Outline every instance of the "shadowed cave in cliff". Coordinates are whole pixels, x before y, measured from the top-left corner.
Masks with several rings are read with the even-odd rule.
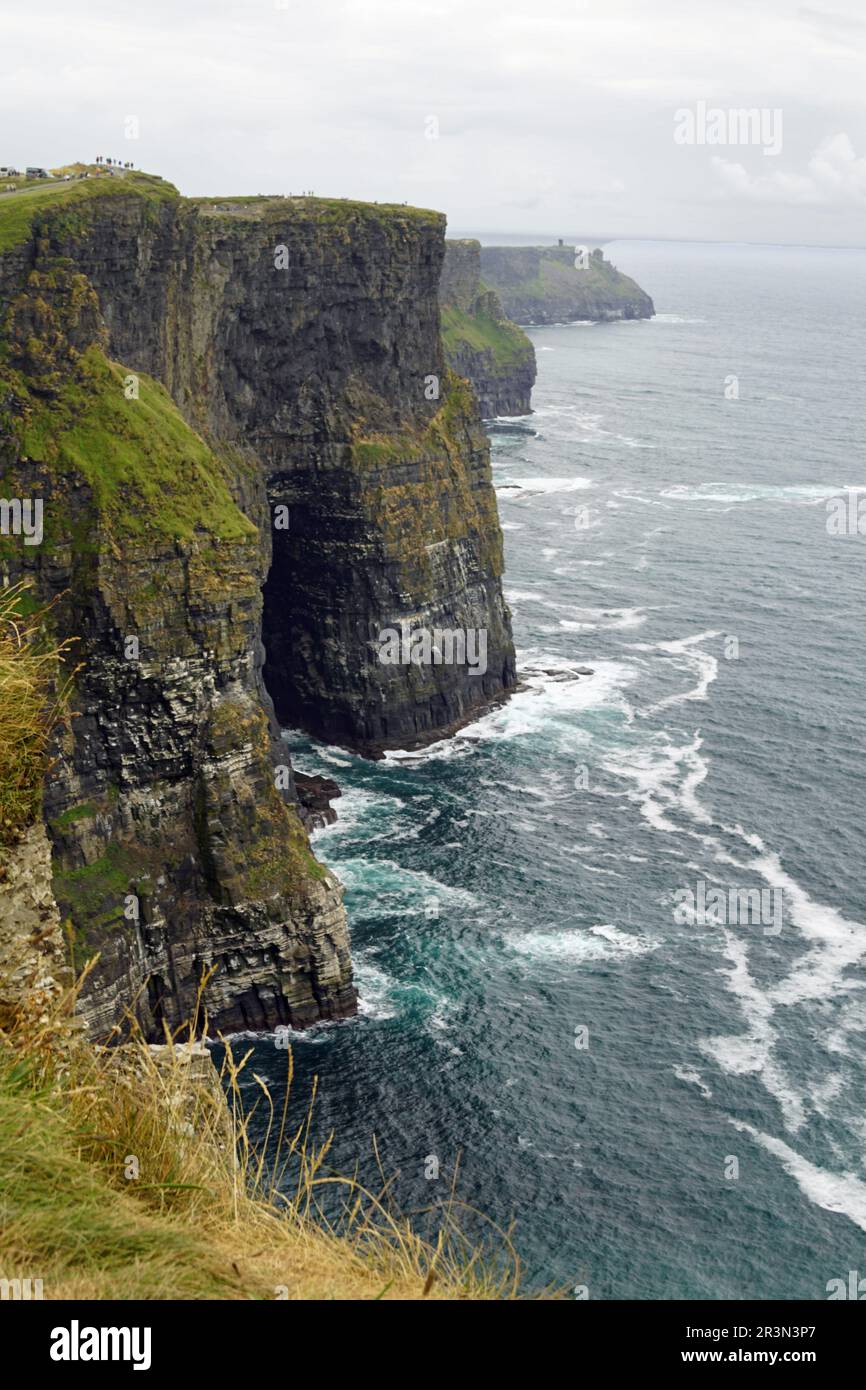
[[[406,609],[407,563],[374,555],[364,516],[347,508],[345,493],[338,505],[321,482],[313,500],[291,504],[291,529],[273,528],[273,559],[263,590],[262,636],[265,650],[264,681],[281,727],[300,728],[320,739],[375,757],[388,747],[412,746],[436,738],[474,717],[513,688],[516,676],[509,622],[497,576],[487,571],[473,536],[441,548],[433,575],[420,562],[410,585],[416,598],[415,620],[439,628],[485,629],[488,669],[475,675],[466,664],[392,667],[377,660],[377,635]],[[288,494],[276,481],[271,490],[272,516]]]

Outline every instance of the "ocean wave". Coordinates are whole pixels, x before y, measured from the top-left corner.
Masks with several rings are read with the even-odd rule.
[[[576,608],[570,609],[573,615],[570,619],[560,619],[560,627],[567,631],[589,631],[602,629],[619,630],[630,629],[642,626],[647,620],[647,611],[641,607],[627,608]],[[549,606],[561,609],[563,604],[550,604]]]
[[[393,819],[407,805],[399,796],[381,794],[361,787],[345,785],[341,789],[341,795],[334,805],[337,812],[337,820],[328,825],[314,829],[309,838],[318,845],[322,843],[328,844],[358,837],[366,841],[378,839],[392,834],[394,829]]]
[[[593,487],[593,479],[584,476],[570,477],[547,477],[539,475],[537,476],[523,476],[505,480],[497,484],[496,491],[498,495],[506,494],[510,495],[519,493],[525,496],[568,493],[587,489]]]
[[[630,781],[634,786],[625,794],[638,805],[643,816],[654,829],[674,834],[681,833],[682,827],[670,818],[673,813],[695,814],[705,824],[711,819],[696,800],[696,789],[706,777],[708,768],[701,754],[702,740],[699,731],[684,742],[677,742],[665,731],[661,731],[648,742],[636,747],[629,745],[610,750],[601,758],[604,769],[616,777]]]
[[[520,955],[540,961],[569,961],[586,962],[624,959],[643,955],[658,948],[660,943],[643,936],[632,935],[612,924],[601,924],[588,928],[571,928],[547,932],[541,931],[524,932],[516,930],[505,933],[504,939],[508,946]]]
[[[698,1088],[705,1099],[710,1099],[713,1093],[703,1080],[699,1072],[694,1068],[682,1066],[676,1066],[672,1069],[677,1078],[685,1082]]]
[[[608,661],[594,662],[591,674],[582,674],[573,662],[552,654],[531,651],[518,653],[518,664],[522,677],[522,688],[505,704],[496,708],[451,738],[434,743],[421,750],[391,750],[384,755],[386,760],[417,764],[468,757],[489,742],[539,738],[548,748],[552,737],[557,737],[562,752],[573,751],[588,739],[576,717],[583,711],[602,706],[617,709],[628,723],[634,716],[623,691],[637,676],[636,668],[628,663]]]
[[[680,665],[697,676],[697,684],[688,690],[667,696],[639,713],[643,717],[650,717],[669,707],[692,701],[705,701],[710,686],[716,678],[719,667],[718,660],[712,653],[702,650],[700,643],[719,638],[723,635],[717,630],[708,630],[685,638],[659,642],[652,644],[629,644],[632,650],[648,652],[658,651],[681,660]]]
[[[768,1152],[778,1159],[809,1200],[825,1210],[844,1216],[866,1232],[866,1183],[853,1173],[835,1173],[822,1168],[806,1159],[781,1140],[767,1134],[744,1122],[731,1119],[730,1123],[741,1132],[747,1133]]]
[[[395,1017],[399,1011],[394,996],[398,983],[376,964],[362,954],[356,953],[353,965],[354,980],[358,990],[358,1011],[361,1017],[381,1021]]]
[[[811,505],[838,495],[847,490],[856,491],[866,490],[862,488],[828,484],[772,485],[751,484],[733,488],[728,484],[711,484],[698,485],[676,485],[662,490],[660,496],[676,502],[743,503],[759,501],[778,501],[798,505]]]
[[[786,1128],[796,1134],[813,1113],[821,1114],[845,1078],[836,1076],[839,1058],[847,1055],[847,1032],[864,1028],[863,1010],[839,1008],[832,1029],[827,1025],[828,1049],[837,1059],[818,1080],[798,1084],[778,1055],[777,1011],[782,1011],[789,1034],[792,1009],[811,1008],[844,999],[864,986],[862,976],[851,978],[850,971],[866,962],[866,925],[813,898],[783,866],[779,854],[769,849],[758,834],[714,820],[698,794],[709,773],[699,731],[682,743],[664,731],[636,750],[626,747],[610,751],[602,763],[606,770],[633,783],[627,795],[639,805],[642,815],[655,830],[670,835],[690,834],[719,863],[734,867],[740,885],[761,880],[781,895],[784,906],[783,932],[802,949],[787,962],[782,976],[765,985],[757,979],[751,963],[757,940],[736,930],[723,930],[719,943],[726,963],[721,972],[744,1017],[745,1031],[701,1038],[697,1045],[729,1075],[754,1075],[777,1102]]]
[[[793,941],[804,947],[787,965],[781,977],[762,985],[751,966],[756,938],[726,928],[720,935],[720,950],[726,963],[720,972],[742,1012],[746,1030],[701,1038],[697,1046],[729,1075],[753,1075],[778,1104],[785,1128],[796,1134],[814,1113],[823,1114],[829,1100],[845,1082],[837,1074],[839,1057],[846,1058],[848,1031],[861,1030],[866,1022],[862,1008],[839,1009],[832,1029],[827,1026],[827,1050],[838,1058],[819,1080],[798,1084],[778,1055],[777,1011],[783,1011],[788,1034],[792,1009],[830,1004],[862,988],[862,978],[851,978],[849,972],[866,961],[866,926],[813,899],[758,836],[744,828],[715,821],[698,796],[709,771],[698,730],[689,741],[677,742],[665,730],[638,749],[623,748],[610,751],[602,763],[606,770],[634,784],[626,794],[639,805],[641,813],[654,830],[673,836],[691,835],[716,862],[733,867],[740,885],[760,879],[781,894],[784,905],[783,932],[794,932]],[[691,868],[701,870],[693,858]]]
[[[398,912],[402,917],[426,916],[430,906],[435,903],[437,908],[444,904],[450,904],[464,911],[481,909],[480,900],[469,890],[444,882],[423,870],[404,866],[393,860],[381,858],[352,857],[335,860],[332,865],[347,890],[354,898],[351,911],[352,919],[358,921]]]

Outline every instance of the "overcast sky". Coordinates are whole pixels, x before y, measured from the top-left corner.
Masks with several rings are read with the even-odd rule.
[[[446,211],[452,232],[549,233],[570,238],[647,236],[866,245],[866,7],[861,0],[841,0],[839,9],[769,0],[722,4],[715,0],[453,0],[212,0],[0,0],[0,163],[55,165],[104,153],[166,176],[188,195],[301,192],[413,203]],[[675,129],[688,135],[681,112],[692,112],[698,141],[701,103],[712,110],[765,109],[764,143],[676,143]]]

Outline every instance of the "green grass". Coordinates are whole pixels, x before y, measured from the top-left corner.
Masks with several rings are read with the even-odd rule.
[[[92,803],[84,802],[70,807],[60,815],[51,821],[52,828],[62,830],[80,821],[93,818],[96,813],[96,808]]]
[[[195,1228],[146,1210],[134,1194],[115,1190],[103,1170],[81,1157],[76,1140],[51,1088],[35,1088],[26,1071],[4,1059],[0,1069],[0,1199],[4,1213],[0,1276],[42,1279],[44,1297],[58,1296],[59,1289],[89,1289],[94,1282],[104,1297],[119,1296],[159,1299],[170,1286],[173,1297],[192,1299],[238,1297],[238,1281],[227,1260],[214,1261],[214,1253]]]
[[[55,872],[53,883],[54,894],[59,907],[67,922],[76,969],[102,947],[106,933],[127,924],[123,915],[125,895],[133,891],[136,875],[141,872],[142,865],[133,850],[112,842],[103,856],[93,862],[74,869]]]
[[[32,604],[30,592],[25,585],[19,584],[0,591],[0,846],[12,844],[40,813],[46,751],[52,728],[61,711],[63,696],[56,688],[63,649],[45,638],[43,632],[44,609]]]
[[[25,454],[48,464],[61,475],[72,469],[89,483],[101,517],[118,537],[137,539],[161,537],[185,541],[197,533],[209,533],[223,541],[250,540],[257,530],[235,505],[221,463],[207,444],[186,423],[165,389],[146,374],[138,374],[139,399],[128,399],[124,389],[130,374],[122,365],[109,362],[98,348],[92,346],[83,357],[84,373],[66,383],[56,400],[29,394],[21,440]],[[19,383],[18,394],[27,390]]]
[[[486,314],[469,315],[455,306],[442,306],[441,311],[441,328],[443,345],[449,358],[459,353],[463,347],[476,352],[490,352],[493,356],[495,363],[504,369],[527,357],[531,346],[523,331],[515,325],[503,319],[496,319]]]
[[[270,194],[199,198],[187,200],[209,215],[218,215],[224,206],[239,214],[246,212],[268,216],[274,220],[314,218],[321,221],[336,222],[357,218],[394,224],[400,220],[420,225],[443,220],[444,215],[434,210],[399,204],[377,203],[348,199],[308,196]]]
[[[79,213],[93,209],[100,199],[122,196],[138,196],[154,207],[179,198],[173,186],[153,176],[129,170],[124,177],[99,176],[62,183],[28,182],[12,193],[0,193],[0,254],[28,240],[33,230],[34,219],[46,212]]]
[[[542,254],[536,274],[522,279],[502,281],[497,284],[498,291],[511,299],[580,298],[590,299],[597,295],[603,295],[606,301],[627,302],[643,296],[643,292],[634,280],[615,269],[610,263],[591,255],[586,268],[579,270],[573,265],[573,252],[566,258],[556,247],[548,255]]]

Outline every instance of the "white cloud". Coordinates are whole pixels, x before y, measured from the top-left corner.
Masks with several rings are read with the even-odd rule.
[[[808,162],[807,171],[802,174],[775,171],[766,175],[750,175],[742,164],[728,161],[716,156],[712,162],[727,191],[745,200],[809,206],[855,206],[866,201],[866,159],[857,156],[849,136],[842,131],[823,141]]]
[[[289,0],[284,9],[269,0],[153,0],[128,8],[109,0],[41,0],[39,4],[0,7],[0,162],[53,165],[105,153],[161,174],[189,195],[298,191],[416,203],[443,209],[455,230],[562,234],[580,240],[621,234],[768,240],[810,239],[864,242],[857,149],[866,149],[865,26],[854,18],[818,8],[820,0],[761,0],[761,6],[720,6],[711,0],[487,0]],[[724,109],[784,108],[786,176],[745,165],[710,162],[707,148],[683,149],[670,139],[674,112],[701,100]],[[851,156],[820,144],[840,129],[849,133]],[[140,140],[126,142],[126,116],[140,118]],[[439,119],[441,139],[425,140],[426,117]]]

